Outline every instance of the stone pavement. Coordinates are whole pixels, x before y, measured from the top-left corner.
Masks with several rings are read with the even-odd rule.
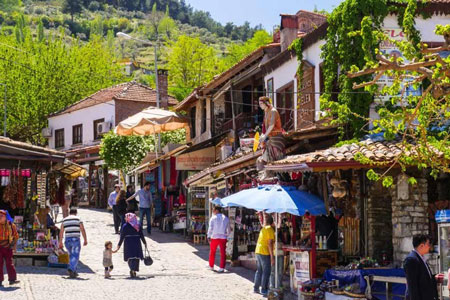
[[[69,300],[134,299],[219,299],[262,299],[261,295],[254,294],[252,284],[254,272],[240,267],[227,267],[227,271],[223,273],[213,272],[207,268],[208,246],[195,246],[184,241],[181,235],[170,233],[162,233],[155,229],[150,238],[146,237],[154,264],[148,268],[141,261],[139,276],[136,280],[129,278],[129,271],[127,263],[123,261],[123,246],[118,253],[113,255],[114,268],[111,279],[104,279],[104,270],[102,264],[102,254],[105,240],[111,240],[115,248],[118,241],[118,235],[113,235],[112,214],[103,210],[87,209],[79,209],[79,216],[83,219],[88,235],[88,245],[82,248],[80,275],[79,279],[69,279],[64,269],[59,269],[43,267],[17,267],[18,277],[21,281],[18,286],[9,287],[5,279],[5,286],[0,289],[0,300],[46,300],[50,299]]]

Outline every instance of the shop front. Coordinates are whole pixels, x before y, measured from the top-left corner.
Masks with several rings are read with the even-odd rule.
[[[36,259],[45,258],[51,254],[57,245],[57,235],[47,225],[47,214],[50,213],[49,207],[54,206],[68,209],[69,205],[67,196],[71,188],[70,181],[84,175],[84,169],[73,163],[65,161],[65,153],[20,142],[1,137],[0,142],[0,209],[8,210],[17,227],[19,238],[14,256],[16,258],[26,257],[32,259],[33,263]]]

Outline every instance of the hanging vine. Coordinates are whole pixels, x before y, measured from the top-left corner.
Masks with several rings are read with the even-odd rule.
[[[415,55],[419,51],[420,33],[415,27],[414,19],[418,10],[418,3],[414,0],[406,0],[400,4],[390,5],[387,0],[346,0],[337,7],[329,16],[326,43],[323,47],[321,56],[324,61],[323,69],[324,75],[324,93],[321,97],[321,109],[326,113],[327,117],[333,117],[334,123],[339,124],[341,139],[349,139],[363,135],[367,129],[370,106],[373,102],[373,95],[376,90],[376,86],[364,91],[355,92],[352,88],[354,84],[358,84],[371,80],[371,75],[352,78],[345,76],[349,72],[354,72],[369,66],[376,67],[376,56],[379,52],[379,43],[383,39],[382,26],[384,20],[390,12],[397,14],[399,19],[398,23],[411,43],[400,50],[406,57]]]
[[[288,49],[293,50],[296,54],[297,60],[299,64],[297,68],[297,75],[298,81],[297,92],[297,100],[298,102],[301,97],[301,89],[304,70],[303,72],[304,67],[303,56],[303,39],[301,38],[296,38],[291,44]]]

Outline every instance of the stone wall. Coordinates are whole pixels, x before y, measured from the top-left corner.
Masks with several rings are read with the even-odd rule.
[[[425,178],[417,178],[417,185],[409,185],[407,176],[402,174],[397,176],[396,181],[396,185],[389,190],[392,198],[392,223],[393,225],[392,240],[394,251],[394,263],[400,266],[407,255],[413,249],[412,242],[413,235],[421,233],[428,234],[429,230],[427,211],[428,204],[427,181]],[[433,265],[433,260],[428,261]]]
[[[392,237],[392,210],[391,197],[387,189],[382,186],[381,182],[374,182],[369,191],[369,195],[367,204],[368,228],[367,232],[368,234],[368,255],[375,258],[381,262],[383,252],[385,252],[391,259],[393,254]]]

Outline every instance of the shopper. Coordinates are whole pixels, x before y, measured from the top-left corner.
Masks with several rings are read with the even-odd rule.
[[[124,244],[124,261],[127,261],[130,269],[130,274],[131,278],[137,277],[136,272],[140,271],[139,270],[139,261],[143,258],[143,254],[141,242],[147,247],[145,238],[142,232],[142,228],[138,223],[136,215],[132,213],[127,213],[125,217],[125,222],[126,222],[121,231],[120,240],[116,248],[112,253],[116,253],[120,248],[123,242]]]
[[[108,200],[108,204],[111,208],[113,213],[113,218],[115,233],[118,234],[119,234],[120,222],[120,217],[117,210],[116,204],[116,200],[118,195],[120,191],[120,187],[117,183],[114,187],[114,191],[110,193]]]
[[[254,284],[254,293],[260,293],[265,296],[267,296],[269,285],[269,280],[271,272],[271,266],[275,264],[274,255],[274,244],[275,236],[273,227],[273,219],[270,215],[266,215],[264,224],[265,226],[261,229],[257,243],[255,251],[257,262],[257,270],[255,275]]]
[[[110,241],[106,241],[105,244],[105,248],[103,254],[103,265],[105,269],[105,278],[110,278],[111,276],[111,274],[110,274],[113,269],[112,254],[113,254],[112,247],[112,242]]]
[[[136,199],[133,199],[127,202],[127,212],[130,212],[135,213],[137,210],[138,212],[138,203]],[[127,199],[134,195],[134,189],[133,185],[129,185],[127,186],[126,199]]]
[[[221,213],[222,208],[219,206],[215,206],[213,210],[213,215],[210,220],[209,225],[208,233],[207,234],[210,245],[209,266],[211,270],[214,270],[215,254],[218,246],[220,249],[220,256],[221,254],[220,264],[218,272],[224,272],[226,261],[226,248],[227,238],[230,232],[229,220],[226,216]]]
[[[115,207],[118,215],[120,219],[120,224],[119,229],[120,227],[121,229],[125,222],[125,215],[127,212],[126,192],[125,190],[121,190],[118,194],[116,199],[116,203]]]
[[[54,221],[50,214],[51,209],[50,206],[46,206],[46,211],[45,209],[46,215],[47,230],[48,229],[50,229],[52,236],[56,238],[58,235],[59,237],[59,228],[56,226]]]
[[[77,268],[80,256],[81,248],[80,235],[82,235],[84,242],[84,246],[88,245],[86,232],[83,223],[77,215],[77,208],[70,208],[69,216],[63,219],[60,231],[59,240],[59,248],[63,249],[63,244],[62,242],[65,234],[65,239],[64,244],[69,254],[69,262],[68,271],[70,278],[74,278],[78,277]]]
[[[419,234],[413,236],[413,245],[414,249],[405,259],[403,264],[406,276],[407,284],[407,291],[406,300],[438,300],[437,284],[434,276],[424,257],[431,249],[430,239],[429,235]]]
[[[17,274],[13,262],[13,250],[15,250],[16,244],[19,237],[16,227],[11,218],[6,210],[0,210],[0,287],[4,279],[4,264],[6,264],[6,268],[8,276],[9,284],[11,285],[19,283],[17,279]]]
[[[136,198],[136,195],[138,197],[139,201],[139,208],[140,218],[139,223],[143,231],[144,217],[147,219],[147,232],[150,236],[151,234],[151,209],[153,201],[151,192],[150,191],[150,187],[151,183],[150,182],[146,182],[143,188],[138,191],[126,200],[128,202]]]

